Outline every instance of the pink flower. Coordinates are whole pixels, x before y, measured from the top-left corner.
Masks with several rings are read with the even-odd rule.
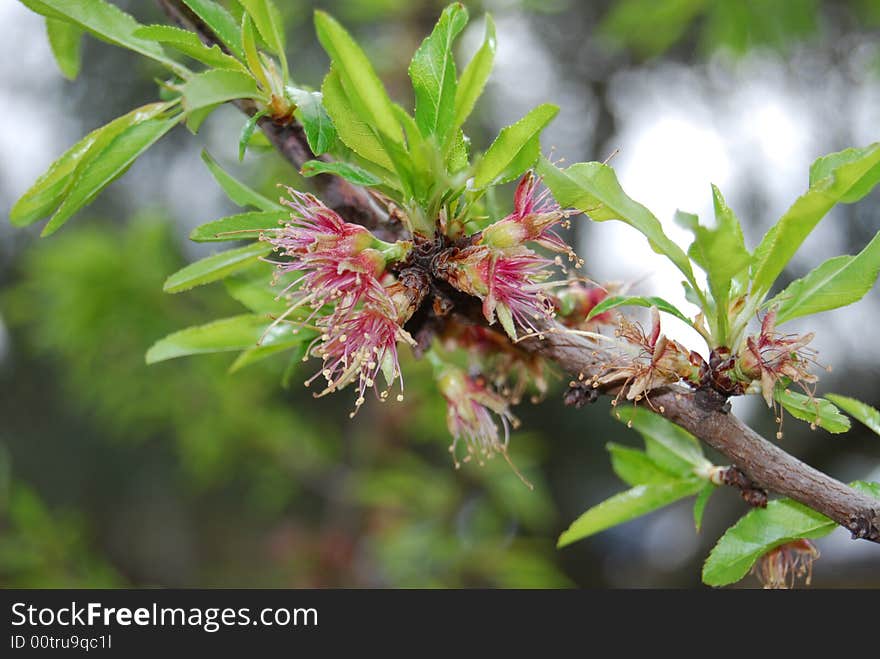
[[[510,423],[517,424],[517,419],[509,412],[507,400],[489,389],[482,377],[472,378],[457,367],[446,365],[439,378],[438,386],[447,403],[447,425],[454,440],[449,450],[455,458],[458,441],[465,441],[467,446],[466,462],[475,456],[480,463],[498,453],[505,453],[508,445]],[[504,440],[500,440],[498,427],[493,417],[493,413],[501,420],[504,431]]]
[[[278,294],[287,297],[291,304],[273,323],[270,328],[304,307],[312,309],[306,318],[298,320],[298,327],[310,322],[321,333],[309,348],[308,355],[322,358],[324,363],[320,372],[305,383],[309,384],[322,374],[328,383],[321,396],[357,381],[358,391],[356,408],[363,404],[366,388],[380,389],[376,381],[382,372],[388,387],[378,395],[384,400],[394,380],[402,381],[397,350],[397,341],[414,342],[402,326],[418,306],[410,303],[408,290],[397,281],[386,287],[385,282],[393,277],[385,271],[389,264],[403,259],[411,246],[410,242],[385,243],[377,239],[364,227],[346,222],[314,196],[288,189],[293,199],[284,202],[293,209],[290,222],[278,230],[262,236],[285,261],[270,261],[277,266],[277,273],[298,273],[298,277]]]
[[[533,241],[553,251],[568,254],[572,260],[576,260],[572,249],[553,229],[559,224],[565,225],[570,213],[562,209],[546,188],[541,192],[537,193],[538,180],[530,170],[521,180],[516,190],[514,198],[514,212],[483,230],[481,240],[482,244],[498,248],[507,248],[516,246],[528,241]]]
[[[542,283],[550,274],[546,269],[553,262],[525,248],[492,249],[483,245],[474,245],[455,252],[435,265],[439,275],[459,290],[478,297],[483,301],[483,314],[491,325],[497,317],[507,334],[513,339],[517,338],[516,325],[531,331],[536,331],[534,320],[544,317],[551,317],[555,311]]]
[[[328,384],[319,396],[342,388],[357,380],[358,396],[355,402],[356,411],[364,402],[366,389],[374,388],[378,391],[378,380],[380,373],[385,379],[387,387],[379,395],[380,399],[385,400],[394,381],[399,379],[401,391],[397,398],[402,401],[403,381],[397,349],[398,340],[413,344],[413,340],[394,318],[389,317],[387,308],[368,306],[343,317],[337,322],[326,322],[325,332],[318,340],[322,342],[310,349],[310,353],[325,360],[322,370],[306,382],[307,387],[317,376],[322,374]]]
[[[334,211],[313,195],[286,188],[292,199],[282,199],[281,203],[293,209],[291,220],[270,241],[283,253],[289,255],[311,252],[350,254],[355,253],[371,245],[374,238],[364,226],[346,222]]]

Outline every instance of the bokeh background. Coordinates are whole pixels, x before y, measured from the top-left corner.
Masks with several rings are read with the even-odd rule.
[[[566,409],[559,398],[568,379],[557,377],[546,401],[517,410],[524,423],[512,438],[511,455],[536,487],[528,491],[502,462],[452,469],[443,406],[423,365],[409,361],[406,404],[368,405],[349,420],[350,395],[315,400],[299,384],[308,370],[295,374],[289,389],[279,385],[284,365],[264,361],[232,376],[222,354],[146,366],[142,356],[154,340],[178,328],[242,311],[218,285],[175,296],[161,293],[162,280],[181,265],[212,251],[185,240],[191,227],[234,211],[198,158],[204,147],[236,174],[272,196],[277,182],[305,185],[275,153],[252,151],[239,166],[235,149],[244,118],[230,107],[213,115],[197,137],[177,128],[64,230],[47,240],[0,222],[0,585],[25,587],[100,586],[696,587],[701,563],[718,536],[746,510],[735,493],[722,490],[711,500],[702,532],[696,534],[687,501],[558,551],[554,539],[583,510],[623,487],[612,474],[603,445],[609,441],[637,443],[637,438],[609,416],[607,401],[582,410]],[[461,43],[461,57],[472,54],[482,34],[482,10],[490,10],[498,23],[499,49],[495,71],[469,131],[478,145],[539,102],[557,102],[563,109],[542,142],[568,161],[612,158],[625,190],[656,212],[673,238],[685,240],[670,220],[676,207],[711,218],[710,181],[719,185],[743,223],[750,246],[806,187],[809,162],[822,154],[880,138],[880,2],[799,0],[489,0],[467,3],[473,19]],[[83,134],[156,95],[152,65],[126,52],[87,38],[82,75],[65,82],[51,58],[41,19],[13,0],[2,0],[0,15],[0,208],[7,209],[53,159]],[[343,19],[372,56],[395,99],[411,103],[405,66],[444,5],[435,1],[369,0],[318,2],[277,0],[289,23],[289,54],[295,79],[318,86],[327,63],[310,27],[315,5]],[[880,404],[880,294],[875,289],[859,304],[811,320],[822,361],[835,366],[820,387]],[[684,307],[675,276],[633,231],[621,225],[580,223],[575,238],[592,278],[632,282],[636,292],[663,294]],[[783,447],[840,479],[880,479],[880,441],[859,426],[840,438],[787,421]],[[784,274],[789,281],[830,256],[858,251],[880,228],[880,196],[877,191],[856,206],[834,209]],[[839,530],[821,542],[814,585],[880,587],[880,550]],[[736,409],[768,437],[777,430],[768,410],[745,400]],[[116,1],[144,23],[163,20],[153,2]],[[688,340],[686,332],[669,321],[669,332]]]

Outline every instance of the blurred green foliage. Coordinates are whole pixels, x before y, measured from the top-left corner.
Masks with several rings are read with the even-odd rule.
[[[240,312],[218,286],[177,298],[161,293],[161,280],[184,262],[167,221],[147,214],[120,228],[104,223],[86,226],[37,245],[23,258],[21,282],[2,295],[3,308],[17,347],[47,361],[52,376],[40,386],[43,397],[59,396],[72,414],[89,419],[89,429],[110,445],[172,442],[178,460],[172,468],[199,533],[210,539],[196,557],[199,568],[180,585],[236,585],[553,586],[567,583],[555,564],[551,528],[556,524],[545,485],[531,493],[500,460],[483,469],[471,466],[457,473],[448,456],[443,403],[430,391],[428,374],[421,364],[407,383],[408,406],[371,404],[349,421],[350,400],[316,401],[296,382],[287,392],[277,386],[284,365],[267,360],[230,378],[226,356],[181,360],[147,368],[142,355],[157,336],[210,315]],[[106,538],[95,536],[90,554],[77,518],[55,513],[24,486],[15,486],[5,513],[13,532],[0,555],[0,571],[4,585],[38,586],[44,584],[81,583],[110,585],[122,582],[105,563],[113,564],[136,585],[145,566],[127,564],[127,557],[101,551]],[[516,451],[521,466],[533,479],[526,436]],[[243,550],[226,553],[236,536],[249,533]],[[12,373],[13,382],[25,393],[28,374]],[[148,533],[175,534],[158,519]],[[29,449],[4,436],[17,452]],[[56,441],[72,441],[57,427]],[[143,525],[132,512],[127,524]]]

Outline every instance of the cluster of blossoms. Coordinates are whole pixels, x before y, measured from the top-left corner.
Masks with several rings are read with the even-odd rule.
[[[567,226],[571,212],[561,207],[530,171],[517,185],[512,213],[469,236],[444,235],[446,217],[438,218],[438,233],[432,238],[416,234],[393,243],[382,241],[361,225],[349,223],[315,197],[288,188],[290,199],[282,200],[293,212],[281,228],[264,232],[262,239],[273,245],[278,277],[293,278],[280,292],[290,305],[272,324],[291,323],[296,331],[305,326],[318,332],[306,353],[323,361],[322,369],[305,383],[324,377],[322,395],[353,384],[356,388],[355,412],[365,401],[366,390],[373,389],[380,400],[386,400],[395,381],[404,389],[397,344],[406,343],[437,361],[436,348],[465,351],[470,360],[468,372],[442,362],[434,365],[439,388],[448,405],[447,425],[454,438],[453,456],[460,441],[467,445],[467,454],[481,461],[498,453],[506,455],[509,427],[516,422],[508,407],[519,402],[530,385],[540,397],[548,387],[545,361],[516,345],[526,332],[540,335],[546,319],[555,318],[572,331],[592,331],[617,320],[614,336],[607,338],[616,357],[582,386],[595,389],[617,387],[627,399],[637,403],[659,387],[683,381],[694,386],[709,385],[727,394],[761,391],[769,404],[779,381],[798,383],[805,388],[817,379],[806,370],[814,362],[807,346],[813,336],[781,336],[775,329],[775,312],[766,314],[759,333],[748,338],[736,353],[717,347],[708,361],[661,333],[659,310],[652,308],[650,329],[610,311],[589,315],[609,294],[608,289],[574,278],[552,282],[553,268],[564,265],[563,256],[578,268],[582,263],[556,231]],[[479,301],[488,326],[477,324],[449,312],[456,305],[437,292],[445,286]],[[537,246],[557,255],[552,259],[534,250]],[[422,305],[430,294],[433,305]],[[451,223],[461,227],[460,217]]]
[[[316,329],[318,336],[308,347],[307,356],[320,358],[324,365],[305,385],[322,376],[326,383],[319,396],[353,384],[357,389],[355,412],[364,402],[367,389],[374,389],[381,400],[386,399],[395,380],[403,384],[397,345],[402,342],[435,356],[431,347],[419,345],[405,328],[433,287],[431,278],[482,301],[482,313],[491,326],[497,321],[507,335],[488,327],[459,322],[450,316],[433,331],[440,347],[465,350],[471,357],[472,375],[447,364],[438,373],[439,388],[448,404],[448,426],[454,438],[453,455],[460,440],[468,445],[467,455],[482,459],[505,452],[510,425],[516,423],[508,407],[519,401],[530,384],[542,395],[547,387],[543,361],[513,344],[520,331],[536,331],[536,319],[552,317],[564,305],[568,310],[565,318],[576,324],[575,317],[595,296],[591,289],[572,281],[555,296],[548,282],[552,267],[563,263],[561,257],[547,258],[534,251],[528,243],[568,256],[569,261],[581,264],[555,229],[568,223],[569,211],[562,210],[545,189],[539,193],[537,178],[529,171],[516,188],[513,212],[480,232],[457,242],[439,232],[432,242],[424,236],[412,235],[412,239],[435,250],[428,269],[413,254],[413,241],[403,239],[392,244],[378,239],[365,226],[349,223],[315,197],[287,188],[291,198],[282,200],[293,212],[281,228],[264,232],[261,238],[273,245],[277,279],[286,278],[279,297],[284,297],[290,305],[272,324],[290,323],[297,332],[302,326]],[[496,420],[501,420],[503,440]]]
[[[382,399],[387,398],[392,383],[397,380],[403,385],[397,347],[398,342],[414,342],[402,327],[416,309],[411,293],[398,281],[390,281],[386,271],[388,265],[403,258],[412,245],[408,242],[386,243],[376,238],[364,227],[346,222],[335,212],[315,197],[287,188],[292,199],[282,201],[292,209],[290,221],[276,231],[265,233],[261,238],[273,245],[276,254],[286,260],[272,261],[277,267],[277,275],[296,272],[296,278],[280,292],[292,304],[274,323],[281,322],[303,308],[311,312],[296,322],[297,327],[312,323],[319,332],[318,338],[310,344],[308,354],[323,359],[323,369],[307,382],[307,386],[320,375],[326,380],[326,386],[320,395],[340,389],[356,380],[358,389],[356,408],[363,404],[365,391],[373,387]],[[388,386],[380,392],[377,380],[381,372]]]
[[[482,300],[484,316],[491,326],[497,320],[512,339],[517,340],[517,326],[532,332],[537,332],[535,320],[552,317],[555,309],[547,281],[551,275],[550,266],[562,264],[562,258],[551,259],[541,256],[526,245],[533,242],[553,252],[565,254],[578,267],[581,263],[571,248],[555,231],[556,226],[566,226],[572,211],[563,210],[546,189],[537,193],[537,178],[529,171],[518,184],[514,198],[514,210],[510,215],[490,225],[477,235],[469,246],[452,251],[437,263],[437,274],[459,290]]]

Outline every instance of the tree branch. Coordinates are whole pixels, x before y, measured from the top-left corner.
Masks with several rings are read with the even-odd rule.
[[[880,503],[800,461],[772,443],[767,441],[727,411],[722,396],[706,391],[695,391],[682,387],[668,387],[650,393],[654,409],[730,459],[743,478],[738,486],[745,493],[759,488],[792,498],[825,515],[850,531],[853,537],[880,543]],[[551,321],[546,326],[543,338],[530,338],[517,344],[557,364],[566,371],[587,381],[603,373],[611,357],[602,346]],[[374,229],[387,229],[387,215],[368,192],[332,175],[323,174],[314,178],[325,202],[349,220]],[[288,125],[280,125],[265,117],[258,123],[274,147],[298,169],[314,156],[309,148],[301,125],[295,122]],[[195,31],[205,44],[223,46],[209,28],[179,0],[157,0],[167,15],[181,27]],[[250,117],[257,111],[252,101],[237,101],[236,105]]]
[[[651,392],[650,398],[653,409],[726,456],[754,485],[798,501],[827,516],[850,531],[853,537],[880,542],[880,502],[853,489],[804,463],[763,438],[733,415],[727,412],[724,399],[713,392],[691,390],[684,387],[668,387]],[[576,335],[557,323],[551,322],[547,326],[542,338],[530,338],[519,343],[525,348],[555,362],[566,371],[587,381],[603,373],[611,358],[602,345],[585,337]]]
[[[344,179],[328,174],[319,174],[312,179],[319,190],[323,201],[350,222],[359,224],[382,233],[388,222],[388,215],[367,190],[353,185]],[[299,171],[305,162],[316,158],[309,147],[302,125],[295,121],[285,125],[278,124],[268,117],[262,117],[258,122],[260,128],[279,153]],[[185,29],[195,32],[206,46],[216,45],[229,54],[226,48],[207,25],[180,0],[157,0],[160,6],[172,22]],[[252,116],[257,112],[256,104],[248,98],[233,102],[245,115]]]

